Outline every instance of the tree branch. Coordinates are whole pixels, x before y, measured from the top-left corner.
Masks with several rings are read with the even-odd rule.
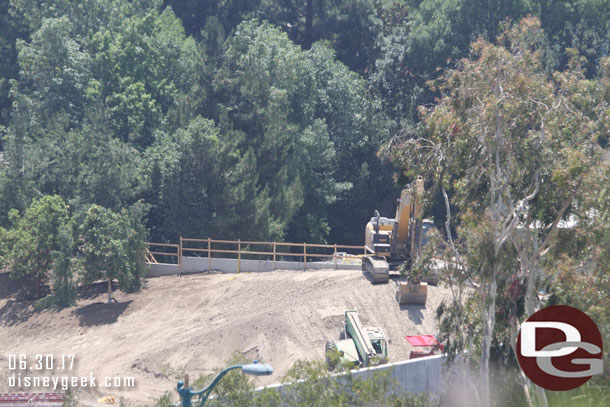
[[[511,211],[511,216],[506,219],[511,219],[507,226],[504,226],[499,239],[498,239],[500,247],[508,238],[517,224],[519,217],[524,210],[528,202],[535,198],[539,190],[539,171],[537,170],[534,177],[534,191],[523,199],[522,198],[517,205],[515,210],[514,206]]]
[[[545,239],[540,247],[536,256],[536,261],[541,258],[547,253],[550,248],[550,241],[556,232],[557,231],[557,227],[563,216],[565,212],[572,202],[574,193],[573,192],[569,199],[565,201],[561,208],[552,225],[551,226],[550,230]]]

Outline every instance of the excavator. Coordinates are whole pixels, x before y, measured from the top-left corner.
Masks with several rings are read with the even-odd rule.
[[[417,176],[416,180],[401,191],[400,197],[397,201],[396,215],[394,219],[380,216],[379,212],[375,211],[373,216],[366,226],[365,231],[365,246],[369,255],[363,257],[362,262],[363,271],[367,272],[371,277],[373,283],[387,283],[389,279],[390,269],[394,270],[400,265],[406,262],[412,263],[419,255],[425,242],[425,233],[433,227],[433,223],[429,220],[422,219],[422,203],[424,191],[424,180],[422,176]],[[414,282],[417,286],[420,282]],[[425,294],[423,300],[425,304]]]

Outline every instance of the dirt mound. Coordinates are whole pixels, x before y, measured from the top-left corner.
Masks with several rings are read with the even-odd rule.
[[[135,406],[151,404],[151,399],[175,388],[176,381],[187,371],[192,378],[224,366],[228,358],[238,350],[250,359],[258,359],[272,365],[275,370],[274,376],[258,379],[259,385],[279,382],[282,376],[297,359],[324,359],[324,346],[327,339],[338,339],[345,309],[357,309],[364,325],[381,326],[389,340],[390,361],[406,360],[411,349],[403,335],[436,333],[434,316],[437,305],[450,294],[443,287],[429,287],[427,306],[400,306],[395,302],[395,284],[372,285],[359,271],[280,271],[264,273],[194,275],[178,277],[173,276],[150,279],[140,293],[131,294],[115,292],[116,304],[104,304],[106,296],[102,290],[89,290],[81,296],[76,306],[60,311],[33,312],[31,302],[17,300],[9,295],[0,297],[0,310],[28,309],[20,318],[9,323],[0,315],[0,380],[0,392],[17,391],[8,387],[8,378],[13,372],[8,370],[7,354],[26,354],[32,362],[37,354],[52,354],[58,360],[64,355],[75,355],[74,369],[51,372],[31,371],[31,375],[93,375],[98,378],[97,387],[76,392],[80,400],[94,400],[104,395],[123,396]],[[99,381],[106,377],[118,381],[126,377],[135,377],[135,387],[103,387]]]

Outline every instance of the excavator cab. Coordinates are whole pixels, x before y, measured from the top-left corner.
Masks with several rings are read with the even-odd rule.
[[[373,216],[367,226],[365,241],[366,247],[377,256],[390,256],[391,251],[392,237],[395,221],[394,219],[378,216],[378,212]]]

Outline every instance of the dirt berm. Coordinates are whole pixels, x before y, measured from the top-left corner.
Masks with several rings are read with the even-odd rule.
[[[390,361],[407,360],[411,348],[404,335],[436,333],[435,311],[440,302],[451,294],[444,287],[429,287],[427,306],[399,306],[395,299],[395,283],[372,285],[361,271],[324,270],[303,272],[287,271],[256,273],[173,276],[147,279],[144,290],[138,293],[114,292],[117,303],[105,304],[104,283],[80,289],[77,305],[60,311],[35,311],[31,301],[19,297],[19,292],[11,290],[7,274],[0,274],[0,392],[13,392],[20,389],[8,387],[8,378],[16,372],[8,369],[8,355],[26,354],[31,368],[35,367],[35,355],[53,355],[56,359],[54,371],[43,372],[32,370],[20,375],[59,376],[96,376],[96,386],[76,392],[83,405],[107,394],[125,398],[135,406],[149,406],[153,398],[175,389],[176,379],[186,371],[193,378],[223,366],[234,352],[242,351],[248,359],[258,359],[273,366],[276,371],[273,376],[256,379],[260,385],[277,382],[297,359],[324,359],[324,347],[326,339],[338,339],[345,310],[357,309],[364,324],[381,327],[389,340]],[[136,388],[103,387],[105,378],[135,377]],[[73,370],[57,369],[57,362],[63,355],[76,355]]]

